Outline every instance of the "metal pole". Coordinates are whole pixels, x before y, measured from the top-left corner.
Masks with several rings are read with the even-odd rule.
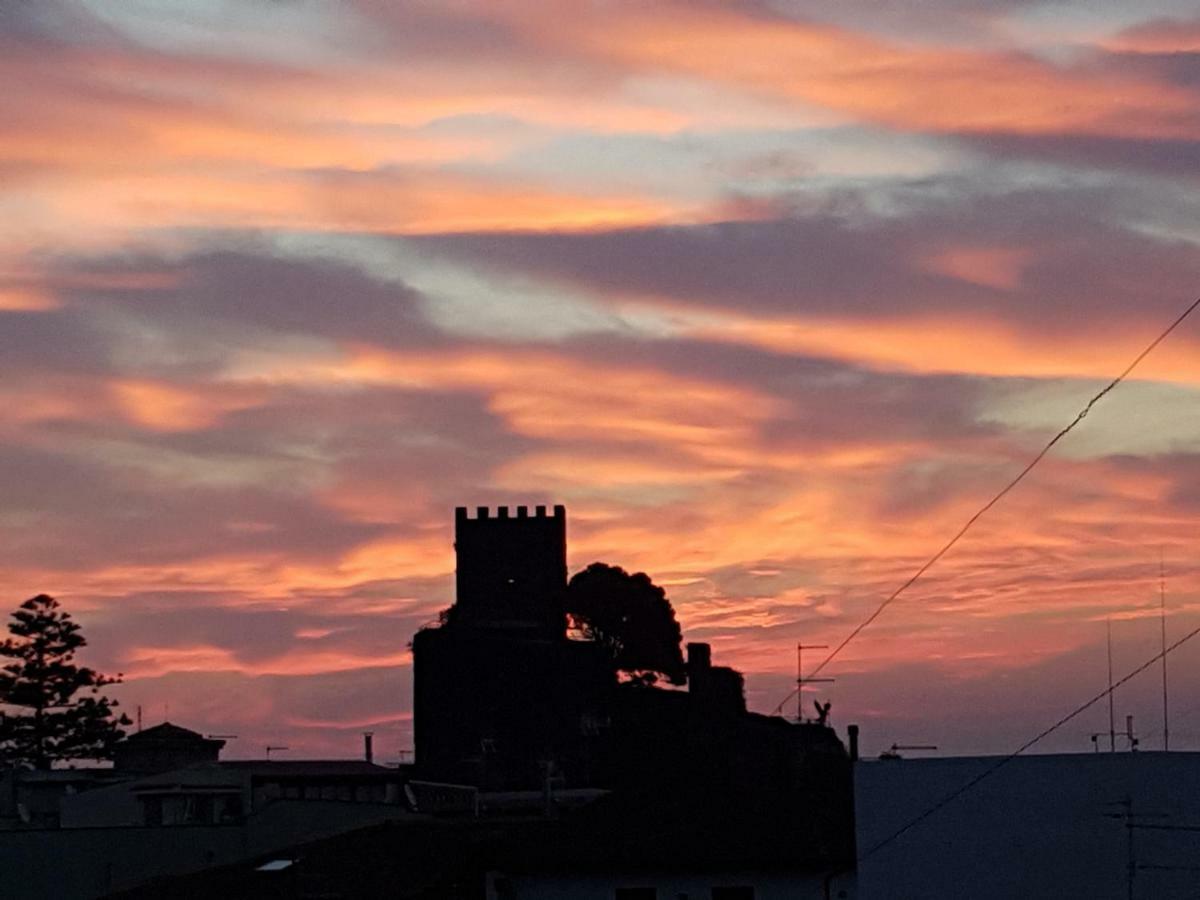
[[[797,649],[797,722],[803,722],[803,687],[805,683],[832,682],[832,678],[821,678],[805,679],[802,663],[802,649],[828,649],[828,645],[804,645],[798,642]]]
[[[1166,625],[1165,610],[1165,570],[1160,547],[1160,624],[1162,675],[1163,743],[1163,751],[1169,751],[1169,724],[1168,701],[1168,687]]]
[[[803,644],[798,642],[796,647],[797,655],[797,722],[803,722],[803,675],[802,656]]]
[[[1108,700],[1110,732],[1110,752],[1115,752],[1115,723],[1114,710],[1112,660],[1111,619],[1106,617],[1107,637],[1108,685]]]

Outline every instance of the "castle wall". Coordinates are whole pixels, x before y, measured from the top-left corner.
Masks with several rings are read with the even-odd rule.
[[[493,789],[538,787],[544,779],[544,762],[552,760],[562,783],[573,787],[592,783],[593,766],[589,748],[594,744],[607,713],[608,697],[616,679],[597,645],[575,641],[544,639],[486,630],[449,626],[421,631],[414,639],[414,724],[417,764],[423,778],[477,785]]]
[[[494,512],[481,506],[473,519],[464,506],[456,510],[455,530],[456,568],[456,613],[462,624],[478,627],[498,627],[536,631],[550,637],[565,634],[564,598],[567,580],[566,549],[566,515],[564,506],[555,506],[549,514],[545,506],[529,507],[517,506],[511,515],[508,507],[499,507]]]

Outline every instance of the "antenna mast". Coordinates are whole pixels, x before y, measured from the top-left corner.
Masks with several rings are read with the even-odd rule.
[[[802,652],[806,649],[828,649],[828,645],[805,645],[799,642],[796,647],[797,653],[797,676],[796,680],[797,688],[796,692],[797,698],[797,722],[803,722],[803,685],[810,683],[831,683],[835,679],[827,677],[823,678],[815,677],[805,679],[802,662]]]
[[[1165,569],[1162,549],[1160,546],[1160,631],[1162,655],[1162,698],[1163,720],[1163,751],[1169,751],[1168,680],[1166,642],[1165,591]]]
[[[1108,692],[1110,751],[1115,753],[1115,739],[1116,735],[1115,726],[1113,688],[1112,657],[1111,618],[1106,618],[1107,640],[1108,686]]]

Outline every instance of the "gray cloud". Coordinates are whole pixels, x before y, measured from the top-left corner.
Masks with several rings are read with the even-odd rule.
[[[1200,281],[1200,248],[1121,224],[1122,199],[1113,191],[1099,189],[973,190],[957,178],[896,193],[900,209],[886,214],[869,214],[867,205],[838,203],[852,212],[815,210],[763,221],[729,221],[711,225],[654,227],[573,234],[536,233],[448,235],[418,239],[423,248],[481,267],[521,272],[615,296],[654,296],[683,307],[728,309],[734,312],[831,316],[859,320],[953,313],[977,315],[1024,329],[1059,331],[1112,327],[1133,317],[1161,317],[1176,309]],[[938,270],[930,260],[945,249],[964,246],[1024,249],[1029,260],[1013,288],[974,283]],[[1155,291],[1145,291],[1151,277]]]
[[[402,284],[378,282],[356,268],[328,259],[283,259],[249,250],[201,252],[176,262],[149,257],[113,258],[76,264],[67,271],[77,279],[95,278],[96,286],[65,289],[68,300],[82,309],[116,309],[130,316],[184,330],[216,330],[220,325],[277,334],[319,337],[325,340],[361,340],[390,345],[429,345],[438,341],[438,332],[423,319],[418,307],[419,294]],[[136,289],[105,287],[105,280],[126,275],[145,275],[178,280],[177,286]]]

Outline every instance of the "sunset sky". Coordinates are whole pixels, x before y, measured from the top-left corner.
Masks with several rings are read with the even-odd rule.
[[[1041,3],[1018,0],[654,0],[438,0],[0,0],[0,569],[11,609],[36,592],[55,594],[86,629],[85,663],[126,677],[115,693],[128,713],[230,735],[230,756],[259,756],[268,742],[296,757],[355,755],[368,728],[386,761],[411,746],[409,638],[453,600],[453,507],[565,503],[573,572],[598,559],[648,573],[668,590],[687,639],[712,642],[715,661],[745,670],[750,708],[769,712],[792,688],[796,643],[837,644],[1200,292],[1200,28],[1194,0]],[[833,724],[860,723],[867,753],[895,743],[937,743],[944,753],[1007,752],[1105,685],[1105,618],[1111,616],[1118,676],[1157,651],[1160,553],[1172,635],[1200,623],[1200,317],[1183,325],[942,562],[822,673],[838,680],[804,697],[831,699]],[[1172,656],[1172,747],[1200,749],[1200,639]],[[1118,693],[1116,715],[1132,714],[1147,750],[1162,746],[1158,669]],[[1065,727],[1044,748],[1090,752],[1089,733],[1108,729],[1107,706]]]

